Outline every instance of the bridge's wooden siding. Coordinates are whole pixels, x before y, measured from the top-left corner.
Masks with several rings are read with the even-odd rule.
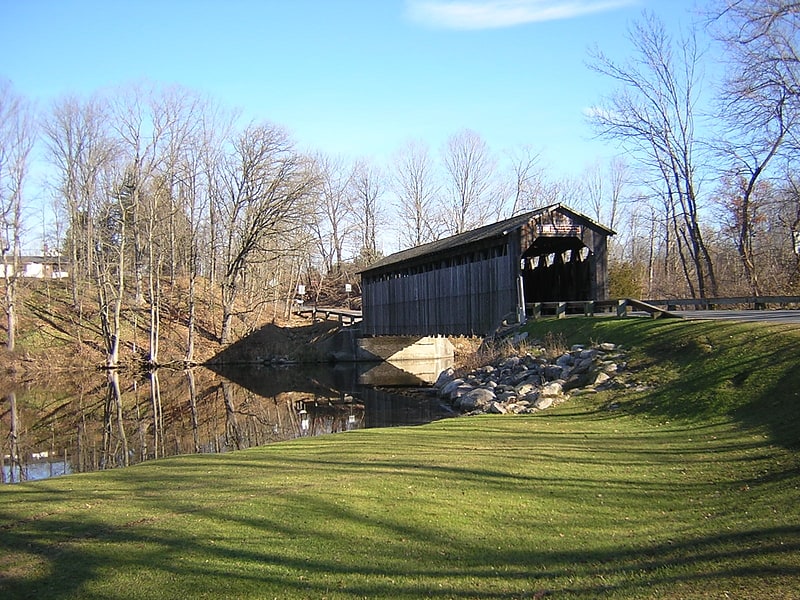
[[[366,335],[431,335],[485,334],[499,324],[499,318],[516,310],[517,302],[515,269],[507,253],[499,256],[473,260],[452,260],[448,266],[417,272],[399,273],[362,283],[362,304],[370,308],[363,313],[362,330]]]

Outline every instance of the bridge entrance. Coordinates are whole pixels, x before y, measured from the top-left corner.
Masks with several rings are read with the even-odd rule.
[[[592,264],[595,256],[582,241],[575,237],[540,237],[535,240],[522,256],[521,272],[525,303],[561,301],[581,301],[593,299],[592,280]]]

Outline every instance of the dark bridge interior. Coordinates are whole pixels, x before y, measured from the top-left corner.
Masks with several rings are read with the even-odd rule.
[[[522,270],[525,303],[560,301],[576,301],[592,299],[591,278],[591,251],[576,237],[538,237],[522,255]]]

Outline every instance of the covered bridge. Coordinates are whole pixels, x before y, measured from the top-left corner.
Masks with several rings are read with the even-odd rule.
[[[485,335],[497,328],[504,319],[524,320],[526,304],[551,301],[607,300],[607,237],[614,232],[566,206],[554,204],[490,225],[393,254],[380,260],[361,272],[363,319],[361,329],[362,335]]]

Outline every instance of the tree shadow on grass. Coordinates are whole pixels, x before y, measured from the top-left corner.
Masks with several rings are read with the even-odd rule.
[[[729,512],[734,498],[755,513],[786,501],[798,476],[791,464],[754,477],[752,470],[713,483],[700,476],[687,480],[654,476],[642,480],[642,462],[669,473],[678,463],[702,464],[702,446],[686,440],[708,430],[700,422],[678,437],[672,432],[646,432],[634,439],[622,435],[593,440],[594,428],[608,425],[589,421],[585,429],[567,433],[537,429],[509,436],[504,422],[485,419],[486,431],[476,425],[470,436],[453,436],[473,449],[448,448],[446,440],[393,432],[379,448],[362,434],[330,442],[318,439],[312,448],[298,443],[278,450],[265,448],[232,456],[193,456],[103,475],[108,488],[69,494],[70,504],[20,520],[0,510],[0,559],[3,565],[0,593],[4,598],[179,597],[386,598],[526,598],[547,593],[557,598],[630,597],[704,597],[736,584],[750,597],[788,597],[800,579],[800,526],[790,511],[781,525],[779,517],[749,519]],[[741,456],[741,443],[721,439],[713,449],[721,461]],[[46,506],[49,486],[30,486],[28,500]],[[98,502],[117,522],[104,521],[85,506]],[[655,532],[627,542],[633,528]],[[737,490],[749,487],[760,490],[757,497]],[[677,508],[677,514],[662,513],[660,505]],[[220,477],[219,465],[225,463],[229,478]],[[654,529],[652,519],[663,519],[662,529]],[[720,519],[718,525],[707,527],[708,518]],[[713,500],[721,489],[727,502]],[[691,498],[706,502],[695,510]],[[117,501],[121,512],[106,510]],[[628,468],[639,467],[632,479]]]
[[[197,516],[212,524],[204,535],[183,532],[166,523],[140,521],[113,527],[91,518],[69,529],[56,517],[46,517],[4,531],[0,545],[7,556],[0,588],[4,598],[164,597],[175,598],[208,595],[227,598],[248,597],[431,598],[516,598],[546,592],[560,598],[588,598],[614,593],[615,597],[640,597],[643,593],[667,597],[676,589],[702,595],[736,582],[763,581],[774,597],[784,597],[800,577],[800,566],[794,558],[800,550],[800,525],[746,528],[738,531],[656,540],[642,547],[606,544],[591,548],[552,543],[556,534],[539,531],[536,535],[511,539],[481,532],[478,526],[474,537],[415,520],[396,520],[391,505],[382,510],[365,512],[315,496],[296,494],[287,499],[295,508],[291,522],[268,513],[234,516],[222,509],[203,511]],[[104,580],[112,575],[120,583],[140,582],[140,589],[120,589],[115,596]],[[34,563],[34,575],[17,576],[17,561]],[[225,521],[227,533],[219,533],[214,524]]]
[[[772,442],[785,448],[797,448],[800,444],[800,364],[796,350],[798,339],[796,329],[790,328],[776,331],[762,325],[712,322],[672,323],[661,329],[654,329],[645,337],[639,340],[639,358],[634,367],[638,372],[662,373],[671,380],[650,382],[652,389],[627,402],[625,408],[632,412],[691,422],[706,421],[727,417],[734,419],[744,427],[767,431]]]

